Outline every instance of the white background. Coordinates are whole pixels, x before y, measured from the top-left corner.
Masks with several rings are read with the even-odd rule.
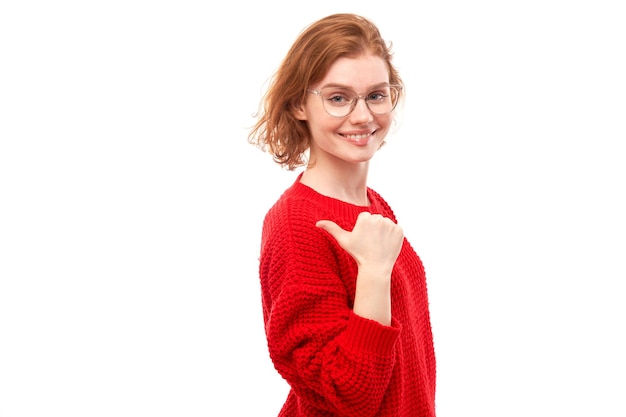
[[[427,269],[438,364],[438,417],[481,416],[626,416],[625,254],[626,25],[619,1],[487,1],[387,2],[383,1],[259,2],[149,1],[128,0],[100,2],[60,1],[2,2],[0,17],[0,417],[42,416],[277,416],[287,387],[274,370],[266,352],[256,268],[262,216],[295,177],[245,140],[264,85],[303,26],[329,13],[351,11],[372,18],[392,45],[408,94],[399,128],[372,162],[370,184],[389,201]]]

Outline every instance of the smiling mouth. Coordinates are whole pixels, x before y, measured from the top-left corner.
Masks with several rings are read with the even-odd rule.
[[[365,139],[373,135],[374,132],[367,132],[369,133],[359,134],[342,134],[340,135],[346,138],[346,139],[356,141],[360,140]]]

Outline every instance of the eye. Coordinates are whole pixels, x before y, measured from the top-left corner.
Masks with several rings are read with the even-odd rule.
[[[337,94],[335,95],[331,96],[327,99],[335,103],[340,103],[347,100],[344,96],[338,95]]]
[[[385,100],[388,96],[389,95],[381,91],[375,91],[377,92],[372,92],[368,94],[368,101],[373,102],[380,102]]]
[[[338,91],[327,92],[325,95],[324,93],[324,99],[328,101],[331,104],[335,106],[342,106],[347,105],[351,103],[353,99],[349,93]]]

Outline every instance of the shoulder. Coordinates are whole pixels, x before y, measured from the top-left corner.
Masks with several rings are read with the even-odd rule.
[[[285,191],[266,213],[263,223],[262,240],[264,245],[278,246],[284,250],[294,245],[317,246],[326,240],[321,229],[316,227],[316,221],[328,217],[325,208],[316,201],[299,194],[291,188]]]
[[[287,189],[280,197],[270,208],[267,212],[264,219],[264,227],[278,228],[282,228],[287,225],[294,227],[305,227],[315,223],[320,217],[324,211],[323,208],[310,199],[293,192],[292,189]]]
[[[397,222],[396,216],[389,203],[376,191],[368,187],[368,196],[370,200],[372,208],[372,212],[375,212],[391,219],[395,222]]]

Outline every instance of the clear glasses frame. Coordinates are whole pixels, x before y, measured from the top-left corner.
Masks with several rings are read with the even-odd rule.
[[[379,115],[385,115],[390,113],[397,107],[402,86],[398,85],[385,85],[374,89],[369,93],[364,95],[360,95],[348,88],[341,88],[331,87],[320,89],[307,89],[308,92],[320,97],[325,111],[331,116],[337,118],[343,118],[348,116],[354,110],[359,99],[363,99],[369,111],[374,114]],[[383,100],[389,96],[391,107],[382,111],[377,108],[388,104]],[[381,90],[389,89],[388,95],[383,94],[382,101],[376,102],[382,98],[376,98],[376,94],[382,94]],[[322,94],[324,90],[334,92],[328,99]],[[344,100],[344,102],[336,101],[337,105],[326,104],[338,99]]]

